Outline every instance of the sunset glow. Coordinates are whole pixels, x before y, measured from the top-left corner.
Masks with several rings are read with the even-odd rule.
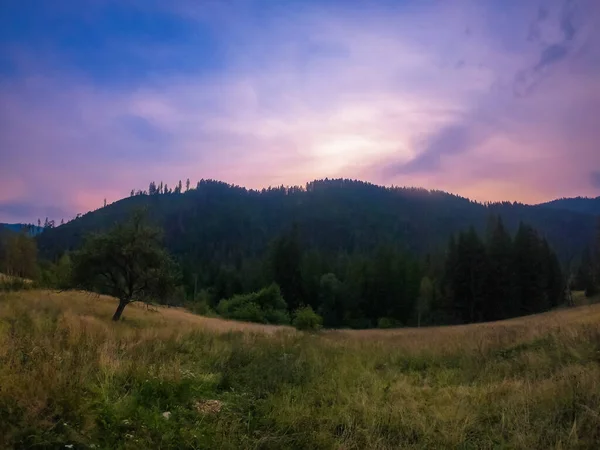
[[[357,178],[383,185],[409,185],[445,190],[482,201],[509,200],[536,203],[557,197],[600,194],[600,4],[595,0],[509,1],[317,1],[145,2],[80,1],[69,0],[53,2],[6,2],[0,8],[0,222],[34,222],[39,218],[67,219],[128,195],[131,189],[146,189],[152,180],[175,184],[178,180],[214,178],[253,188],[299,184],[321,177]]]

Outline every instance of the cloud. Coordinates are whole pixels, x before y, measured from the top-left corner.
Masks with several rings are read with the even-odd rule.
[[[467,150],[473,145],[473,137],[468,127],[463,125],[452,125],[442,130],[436,135],[430,138],[423,151],[422,151],[413,159],[396,167],[393,166],[386,168],[386,172],[390,175],[425,172],[432,172],[440,169],[441,165],[441,159],[446,156],[451,156]]]
[[[592,172],[590,175],[590,180],[593,187],[599,190],[600,190],[600,171],[592,171]]]
[[[558,64],[566,60],[570,55],[579,51],[589,42],[590,38],[595,38],[599,8],[590,0],[565,0],[549,2],[547,6],[540,6],[538,13],[529,28],[529,41],[536,45],[539,56],[536,63],[518,71],[514,77],[513,90],[516,96],[521,97],[528,95],[546,78],[552,74]]]
[[[201,9],[193,2],[179,2],[169,10],[164,4],[129,2],[115,17],[101,8],[83,21],[92,30],[84,45],[61,47],[62,37],[82,27],[74,8],[64,30],[53,30],[42,40],[49,46],[40,48],[39,38],[20,39],[10,54],[13,71],[0,74],[0,148],[2,152],[0,204],[31,204],[33,209],[0,209],[0,216],[21,214],[24,221],[51,204],[72,216],[127,195],[132,188],[142,189],[152,180],[174,183],[181,179],[217,178],[252,187],[298,183],[324,176],[363,177],[375,182],[414,184],[450,190],[482,199],[541,199],[558,189],[561,193],[589,189],[580,180],[581,168],[600,165],[594,153],[599,105],[596,57],[597,31],[592,27],[595,4],[580,2],[573,12],[564,13],[562,4],[548,4],[542,14],[534,4],[514,3],[496,10],[494,4],[467,0],[430,5],[422,2],[364,4],[299,2],[286,6],[276,2],[213,2]],[[159,21],[149,27],[149,38],[136,26],[112,41],[108,20],[123,20],[140,8],[145,18]],[[97,62],[89,48],[94,42],[100,46]],[[164,24],[168,37],[155,27]],[[531,25],[533,40],[525,39]],[[163,23],[159,12],[167,9]]]

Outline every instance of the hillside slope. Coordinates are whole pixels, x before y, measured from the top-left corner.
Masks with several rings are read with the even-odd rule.
[[[33,236],[40,234],[44,228],[29,224],[14,224],[0,223],[0,229],[6,230],[10,230],[12,232],[20,232],[25,231],[28,235]]]
[[[184,193],[143,195],[126,198],[106,207],[87,214],[62,226],[46,231],[38,237],[41,254],[52,259],[65,250],[76,248],[86,233],[103,229],[126,218],[137,207],[147,207],[151,217],[165,229],[166,242],[171,251],[185,260],[194,263],[209,258],[219,258],[234,264],[236,259],[262,254],[270,241],[296,224],[306,247],[314,246],[322,250],[349,251],[369,249],[383,241],[399,244],[416,255],[443,248],[451,235],[472,226],[483,232],[491,214],[500,214],[510,230],[514,231],[522,220],[541,231],[564,259],[578,253],[592,238],[595,219],[589,214],[546,207],[506,203],[485,205],[443,192],[408,188],[385,188],[365,183],[346,180],[326,180],[309,183],[306,190],[281,188],[258,192],[211,181],[199,183],[197,188]]]
[[[598,419],[600,413],[599,306],[582,307],[496,323],[451,327],[381,331],[330,331],[314,336],[271,327],[240,324],[240,333],[222,333],[230,328],[227,322],[193,316],[180,310],[129,308],[124,322],[115,324],[109,320],[116,301],[83,293],[31,291],[0,295],[0,448],[85,448],[110,449],[165,448],[191,449],[234,448],[370,448],[374,449],[425,448],[597,449],[600,442]]]
[[[600,216],[600,197],[593,198],[581,197],[574,198],[564,198],[555,200],[538,205],[545,208],[550,208],[593,215]]]

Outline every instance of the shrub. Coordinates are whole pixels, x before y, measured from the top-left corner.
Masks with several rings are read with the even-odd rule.
[[[261,323],[267,323],[264,313],[256,303],[250,302],[240,304],[237,308],[232,310],[229,316],[230,318],[235,320],[252,322]]]
[[[382,317],[378,319],[378,325],[377,323],[378,328],[383,329],[385,329],[396,328],[400,326],[399,322],[392,318],[386,317]]]
[[[17,277],[6,277],[4,278],[0,278],[0,291],[10,292],[11,291],[27,290],[32,288],[31,282]]]
[[[293,324],[298,330],[309,331],[319,331],[322,327],[323,320],[321,316],[314,312],[311,306],[306,306],[295,311],[294,316]]]
[[[201,301],[189,302],[186,305],[186,309],[195,314],[206,316],[214,316],[215,312],[212,309],[209,304],[206,300],[199,300]]]
[[[289,316],[287,312],[287,305],[282,297],[278,285],[273,284],[268,287],[264,288],[257,292],[240,295],[236,295],[230,299],[225,299],[220,301],[217,307],[218,314],[226,318],[237,320],[261,323],[278,324],[289,324]]]

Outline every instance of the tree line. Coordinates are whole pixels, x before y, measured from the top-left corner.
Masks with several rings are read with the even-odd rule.
[[[557,257],[546,240],[531,226],[521,224],[513,238],[498,216],[490,218],[485,237],[481,238],[473,227],[452,236],[446,248],[419,259],[392,241],[382,242],[372,250],[332,251],[304,243],[302,230],[297,224],[272,240],[264,254],[241,259],[238,265],[212,267],[204,274],[204,280],[213,280],[208,285],[195,276],[192,285],[184,280],[193,271],[164,249],[161,230],[146,223],[141,215],[135,213],[130,220],[116,225],[107,232],[92,234],[78,250],[64,254],[54,263],[43,262],[41,277],[42,282],[62,289],[71,288],[86,289],[114,296],[121,301],[113,319],[118,320],[126,306],[134,300],[174,305],[185,305],[198,312],[235,319],[278,324],[290,323],[299,311],[319,317],[318,322],[327,327],[364,328],[455,324],[497,320],[546,311],[564,303],[566,283]],[[30,250],[28,260],[35,259],[34,240],[24,234],[17,234],[9,240],[11,249],[19,243]]]
[[[112,232],[115,223],[123,223],[135,208],[145,208],[150,221],[163,229],[161,244],[178,267],[178,286],[165,302],[188,305],[198,311],[228,316],[253,315],[257,321],[270,322],[277,316],[292,320],[297,309],[307,307],[320,314],[326,327],[363,327],[463,323],[509,317],[541,311],[560,305],[565,286],[576,287],[569,278],[571,267],[557,263],[568,252],[576,252],[592,233],[587,217],[510,203],[484,205],[442,192],[410,188],[386,188],[351,180],[318,180],[301,187],[278,187],[255,191],[210,180],[201,180],[193,189],[188,182],[175,185],[174,190],[162,183],[151,183],[148,191],[114,203],[37,236],[42,262],[41,276],[54,283],[67,284],[64,280],[89,234]],[[270,314],[268,304],[282,304],[262,291],[274,285],[285,303],[285,314]]]

